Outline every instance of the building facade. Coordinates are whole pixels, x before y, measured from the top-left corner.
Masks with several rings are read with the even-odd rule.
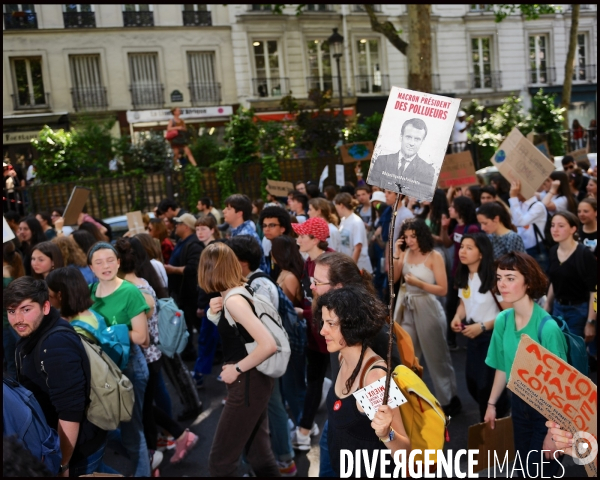
[[[383,110],[391,85],[407,86],[407,59],[383,36],[374,32],[361,5],[306,5],[298,16],[295,6],[285,6],[282,15],[274,14],[267,5],[96,4],[66,5],[4,4],[3,41],[3,127],[5,155],[32,154],[28,142],[46,123],[54,128],[68,128],[73,119],[82,113],[118,119],[114,134],[165,127],[168,108],[181,107],[188,122],[207,127],[221,127],[238,105],[255,107],[258,117],[276,119],[283,115],[280,105],[281,98],[291,92],[297,99],[305,99],[312,88],[331,89],[335,98],[339,96],[338,75],[341,75],[344,112],[367,115]],[[432,5],[432,65],[434,93],[462,98],[466,104],[473,98],[486,105],[497,105],[509,94],[521,95],[527,107],[531,97],[539,88],[561,95],[570,24],[570,5],[562,5],[562,12],[527,21],[518,13],[497,24],[485,5]],[[581,9],[570,118],[577,118],[585,128],[596,114],[597,6],[582,4]],[[373,5],[381,22],[387,20],[407,32],[406,5]],[[339,72],[327,40],[335,27],[344,38]]]

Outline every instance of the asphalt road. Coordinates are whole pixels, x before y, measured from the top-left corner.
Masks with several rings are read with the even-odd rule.
[[[203,403],[203,412],[193,421],[184,422],[184,426],[188,427],[200,437],[198,443],[183,461],[176,465],[170,464],[169,460],[173,451],[165,452],[162,464],[159,468],[160,475],[164,477],[186,476],[191,477],[202,477],[209,476],[208,461],[213,436],[217,426],[222,408],[222,401],[226,394],[225,384],[217,381],[216,377],[221,370],[221,366],[214,366],[212,374],[205,379],[205,387],[198,392]],[[451,420],[449,428],[450,440],[444,448],[454,450],[467,448],[468,427],[479,422],[478,407],[467,391],[465,377],[465,368],[466,350],[462,348],[451,353],[457,377],[458,390],[463,406],[462,412]],[[318,476],[319,438],[314,436],[310,453],[296,452],[296,461],[299,477]],[[127,476],[132,474],[132,468],[123,448],[118,442],[110,441],[105,456],[105,463]],[[584,467],[575,465],[569,457],[564,463],[566,470],[565,477],[587,477]],[[173,404],[174,416],[178,415],[182,409],[174,391],[167,381]],[[324,407],[318,413],[316,420],[321,429],[326,421],[326,412]],[[246,466],[240,465],[239,471],[240,476],[249,471]],[[432,383],[425,372],[425,381],[431,389]],[[466,346],[466,339],[459,337],[459,345]],[[464,472],[466,470],[466,459],[461,464]],[[593,372],[592,378],[597,384],[597,374]],[[188,368],[192,369],[192,362],[187,362]]]

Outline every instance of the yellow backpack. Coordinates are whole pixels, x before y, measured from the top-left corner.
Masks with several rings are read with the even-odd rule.
[[[447,429],[450,420],[445,414],[440,404],[420,377],[409,368],[403,365],[398,365],[391,376],[408,401],[399,407],[405,430],[411,442],[411,450],[419,449],[423,451],[427,449],[442,450],[444,446],[444,442],[449,440]],[[416,460],[424,461],[423,454],[414,456]]]

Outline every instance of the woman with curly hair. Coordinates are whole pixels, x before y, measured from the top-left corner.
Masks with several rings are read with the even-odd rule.
[[[387,406],[380,406],[372,422],[365,414],[363,410],[352,394],[365,386],[377,381],[386,375],[385,360],[379,356],[371,349],[370,344],[386,322],[387,314],[386,308],[374,295],[370,295],[362,287],[345,287],[338,289],[334,289],[317,298],[315,310],[315,321],[321,325],[320,333],[325,339],[328,352],[339,354],[340,368],[334,384],[327,396],[328,425],[327,442],[332,466],[339,477],[340,453],[341,449],[353,451],[358,450],[372,452],[383,449],[410,451],[410,440],[407,435],[398,409]]]
[[[64,236],[60,237],[56,237],[51,241],[61,250],[64,265],[76,268],[82,273],[88,285],[97,282],[97,278],[93,273],[87,263],[86,255],[73,238]]]
[[[518,252],[511,252],[498,259],[496,271],[496,290],[501,294],[504,301],[513,307],[501,312],[496,318],[491,341],[485,363],[496,370],[484,421],[490,423],[493,430],[497,416],[496,405],[507,384],[519,343],[524,333],[567,363],[567,347],[565,337],[556,322],[552,320],[545,322],[539,338],[538,331],[543,319],[549,314],[535,301],[547,293],[548,279],[536,261],[531,256]],[[559,462],[552,457],[556,447],[545,425],[546,419],[517,395],[511,395],[511,409],[515,449],[526,466],[528,472],[541,471],[541,449],[545,450],[546,459],[553,459],[544,463],[544,474],[551,476],[558,470]]]
[[[401,308],[404,312],[402,326],[410,334],[415,350],[415,355],[420,358],[422,353],[433,381],[436,396],[447,415],[452,416],[460,412],[462,406],[457,394],[456,378],[446,339],[447,324],[443,309],[435,296],[444,296],[447,292],[447,277],[443,258],[440,253],[434,250],[434,241],[430,230],[424,221],[417,218],[405,220],[401,228],[399,238],[396,242],[393,257],[395,283],[403,274],[406,285],[406,291]]]

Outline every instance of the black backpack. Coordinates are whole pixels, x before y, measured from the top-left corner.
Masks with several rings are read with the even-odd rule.
[[[550,231],[551,223],[552,216],[546,207],[544,206],[546,209],[546,221],[543,234],[535,223],[532,223],[532,228],[533,226],[536,242],[536,244],[542,244],[548,249],[557,244],[553,239]],[[530,210],[532,206],[539,202],[535,202],[530,205],[529,210]]]

